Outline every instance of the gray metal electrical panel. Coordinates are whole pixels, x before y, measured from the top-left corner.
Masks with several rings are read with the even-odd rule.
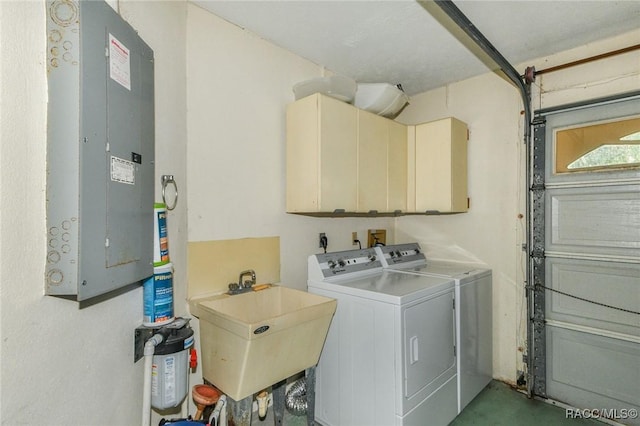
[[[154,148],[154,77],[153,52],[130,25],[103,1],[47,0],[48,141],[47,146],[47,252],[45,278],[45,292],[49,295],[74,296],[79,302],[145,279],[153,274]]]

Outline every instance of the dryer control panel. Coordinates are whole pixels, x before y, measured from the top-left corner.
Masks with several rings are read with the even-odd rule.
[[[400,266],[409,267],[415,265],[419,265],[426,264],[426,258],[421,248],[418,243],[409,243],[405,244],[379,246],[375,248],[377,250],[382,263],[384,267]]]
[[[340,276],[353,276],[364,275],[381,270],[383,265],[380,260],[378,252],[373,248],[360,249],[318,254],[310,256],[308,261],[309,269],[309,277],[313,279],[325,279]]]

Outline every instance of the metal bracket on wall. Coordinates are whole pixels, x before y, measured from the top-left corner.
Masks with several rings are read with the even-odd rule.
[[[164,203],[167,207],[167,210],[174,210],[177,204],[178,198],[178,188],[173,175],[162,175],[161,179],[162,191],[162,198]],[[173,184],[175,195],[173,203],[168,203],[166,200],[166,189],[169,184]]]
[[[140,326],[135,329],[134,338],[134,363],[136,362],[144,356],[144,346],[147,340],[149,340],[157,330],[153,328],[144,326]]]

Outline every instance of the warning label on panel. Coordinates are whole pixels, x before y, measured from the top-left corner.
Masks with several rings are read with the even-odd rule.
[[[129,49],[111,34],[109,34],[109,54],[110,78],[117,82],[128,90],[131,90],[130,61],[130,53]]]
[[[135,185],[135,163],[130,161],[125,160],[117,157],[111,156],[111,168],[110,175],[112,181]]]

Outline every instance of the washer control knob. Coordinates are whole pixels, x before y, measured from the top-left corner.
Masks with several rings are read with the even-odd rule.
[[[376,255],[374,254],[370,254],[368,257],[371,262],[372,260],[372,262],[376,260]]]
[[[346,264],[344,260],[343,259],[339,259],[338,262],[338,263],[340,267],[344,267]]]
[[[395,252],[397,257],[402,257],[402,253],[399,251],[397,251]]]
[[[334,269],[336,265],[336,262],[333,260],[329,260],[328,262],[328,266],[332,269]]]

